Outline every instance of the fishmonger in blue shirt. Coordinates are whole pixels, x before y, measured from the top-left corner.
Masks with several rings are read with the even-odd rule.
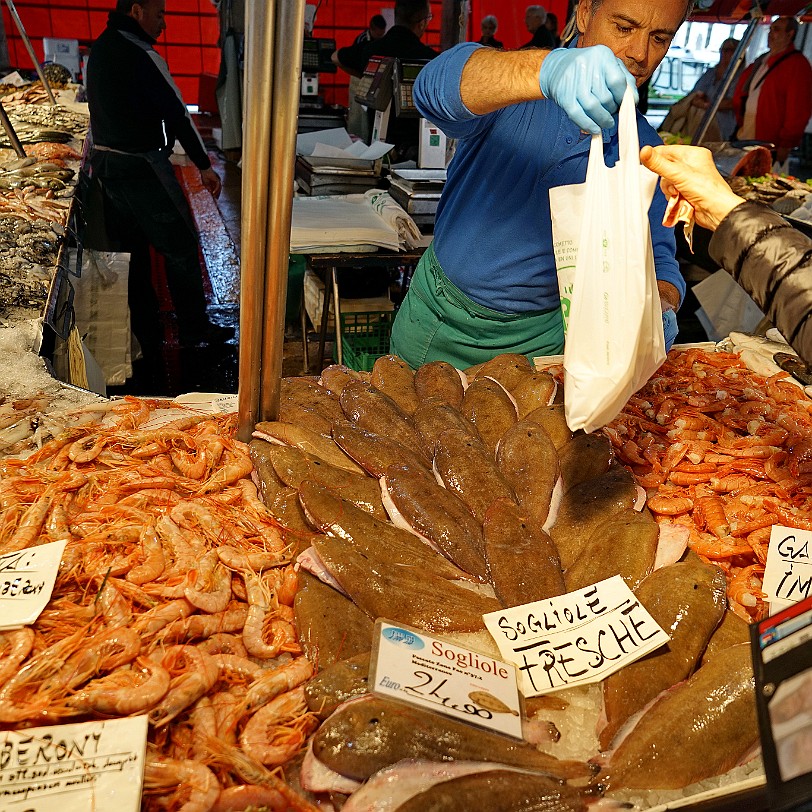
[[[508,351],[533,356],[562,353],[564,342],[549,207],[549,188],[585,181],[591,133],[602,132],[608,165],[618,158],[617,122],[615,116],[627,85],[637,87],[653,74],[693,4],[687,0],[580,0],[577,8],[578,40],[570,48],[503,52],[466,42],[448,50],[424,67],[415,83],[414,98],[420,113],[458,141],[436,217],[434,241],[421,259],[393,327],[391,350],[414,367],[439,359],[463,369]],[[677,330],[675,313],[685,293],[685,283],[678,268],[673,231],[661,225],[666,200],[658,188],[649,211],[654,254],[667,348],[673,343]],[[662,143],[653,128],[638,114],[640,145]]]

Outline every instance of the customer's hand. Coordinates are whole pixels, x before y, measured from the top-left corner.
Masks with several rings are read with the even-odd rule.
[[[205,188],[211,193],[213,197],[218,198],[221,191],[221,181],[219,175],[211,167],[200,172],[202,182]]]
[[[735,194],[716,169],[710,151],[704,148],[688,146],[644,146],[640,152],[641,161],[646,167],[662,176],[661,187],[666,197],[682,196],[695,210],[695,221],[700,225],[714,231],[727,214],[745,200]]]
[[[543,96],[554,101],[562,107],[572,121],[582,129],[594,134],[612,126],[614,113],[618,110],[627,87],[634,89],[635,103],[638,98],[635,80],[623,64],[608,47],[601,45],[582,48],[562,48],[551,51],[544,57],[539,74],[539,86]]]

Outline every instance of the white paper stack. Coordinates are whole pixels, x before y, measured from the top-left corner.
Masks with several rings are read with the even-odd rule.
[[[337,196],[299,197],[293,199],[290,253],[329,253],[343,251],[357,252],[372,251],[381,248],[396,251],[400,249],[400,238],[397,230],[375,211],[364,194]]]

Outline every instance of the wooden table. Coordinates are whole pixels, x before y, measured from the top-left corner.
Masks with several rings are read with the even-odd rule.
[[[351,268],[361,270],[373,266],[392,268],[416,265],[425,250],[424,246],[406,251],[396,251],[380,250],[373,252],[345,252],[304,254],[308,267],[324,279],[324,294],[319,332],[319,370],[324,369],[324,359],[331,297],[334,302],[334,312],[336,351],[337,363],[343,363],[343,350],[341,332],[340,297],[338,291],[338,268]],[[304,363],[305,369],[309,369],[309,362],[306,333],[306,315],[302,306],[302,320]]]

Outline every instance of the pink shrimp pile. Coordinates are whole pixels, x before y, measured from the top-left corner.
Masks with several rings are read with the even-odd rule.
[[[685,525],[690,531],[689,545],[699,556],[725,569],[728,581],[728,599],[731,609],[749,622],[761,619],[767,611],[761,586],[771,527],[775,524],[812,530],[812,403],[784,372],[766,379],[750,371],[736,354],[690,350],[670,353],[665,363],[644,388],[631,398],[621,415],[606,428],[617,454],[648,492],[648,506],[659,522]]]
[[[8,458],[0,462],[0,555],[53,541],[67,541],[53,597],[32,628],[0,633],[0,728],[11,729],[147,713],[151,729],[143,809],[180,809],[190,812],[243,808],[248,801],[271,809],[314,810],[274,772],[298,753],[317,723],[303,701],[301,687],[314,670],[301,651],[293,625],[293,601],[297,586],[289,541],[257,495],[246,445],[234,439],[235,416],[184,415],[157,429],[143,428],[157,407],[170,408],[173,404],[128,398],[115,402],[103,424],[78,425],[24,460]]]

